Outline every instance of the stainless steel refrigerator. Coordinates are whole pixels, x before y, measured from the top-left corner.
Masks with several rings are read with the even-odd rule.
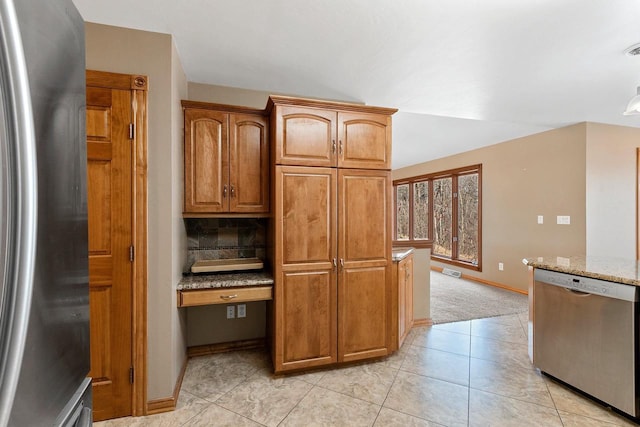
[[[91,425],[91,383],[89,377],[89,314],[85,110],[85,67],[84,22],[70,0],[0,0],[0,277],[0,427],[11,426]]]

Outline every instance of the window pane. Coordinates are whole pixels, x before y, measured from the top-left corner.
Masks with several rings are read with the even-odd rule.
[[[409,184],[396,185],[396,240],[409,240]]]
[[[414,240],[429,239],[429,206],[428,181],[423,182],[416,182],[413,186],[413,228],[413,235]]]
[[[433,181],[433,215],[434,227],[433,252],[438,255],[451,257],[452,253],[452,178],[447,178],[437,179]]]
[[[478,265],[478,231],[479,227],[478,200],[478,173],[458,176],[458,259]]]

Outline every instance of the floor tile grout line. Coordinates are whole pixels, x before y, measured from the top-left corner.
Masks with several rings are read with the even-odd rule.
[[[289,416],[311,392],[316,386],[317,388],[317,384],[313,384],[307,383],[311,385],[309,389],[302,397],[287,413],[277,425],[278,426],[282,425],[282,424]]]
[[[472,338],[470,329],[469,340],[469,345],[468,368],[468,376],[467,399],[467,427],[469,427],[471,423],[471,340]],[[471,325],[470,328],[471,330]]]

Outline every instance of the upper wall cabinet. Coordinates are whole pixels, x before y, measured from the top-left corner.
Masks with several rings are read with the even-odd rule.
[[[184,216],[216,216],[229,213],[261,216],[269,213],[269,177],[268,120],[262,111],[229,106],[188,101],[183,101],[184,117]]]
[[[273,160],[275,164],[284,165],[313,166],[389,170],[391,166],[391,116],[396,110],[392,109],[352,104],[276,96],[271,96],[267,110],[271,110]]]

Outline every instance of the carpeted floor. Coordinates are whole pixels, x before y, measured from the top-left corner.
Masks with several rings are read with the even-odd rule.
[[[519,313],[528,310],[528,297],[522,294],[445,275],[431,270],[430,278],[431,300],[431,317],[434,324],[451,322]]]

